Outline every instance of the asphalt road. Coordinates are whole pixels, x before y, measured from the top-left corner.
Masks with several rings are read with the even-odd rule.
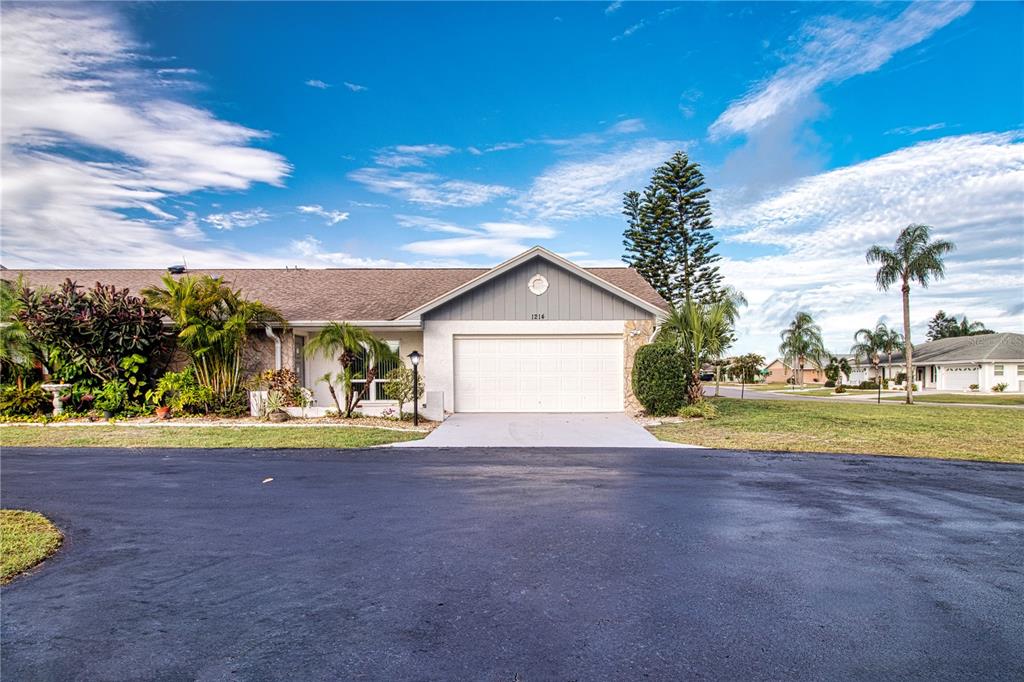
[[[2,455],[3,506],[41,510],[63,528],[68,541],[57,556],[2,590],[2,672],[5,680],[201,679],[566,680],[625,679],[1024,679],[1024,467],[826,455],[773,455],[702,450],[375,450],[346,452],[244,451],[35,451],[6,448]]]

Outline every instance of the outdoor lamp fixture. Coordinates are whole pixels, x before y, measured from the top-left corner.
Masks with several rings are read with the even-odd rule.
[[[880,356],[876,351],[872,357],[872,364],[876,372],[876,382],[878,389],[877,404],[881,405],[880,404],[881,381],[878,376],[880,361]]]
[[[412,366],[413,376],[413,422],[414,426],[418,426],[418,366],[421,358],[421,354],[414,350],[408,356]]]

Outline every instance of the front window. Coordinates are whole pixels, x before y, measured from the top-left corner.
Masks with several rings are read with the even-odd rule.
[[[377,367],[376,378],[372,383],[366,397],[367,401],[383,400],[387,399],[382,386],[388,382],[383,378],[393,369],[401,365],[400,344],[398,340],[385,340],[385,342],[397,356],[395,359],[387,359],[379,361]],[[353,365],[354,373],[357,378],[352,381],[354,389],[357,393],[364,389],[365,383],[366,371],[369,365],[367,354],[365,350],[357,358]]]
[[[1019,364],[1015,367],[1017,367],[1017,376],[1020,377],[1024,377],[1024,364]]]
[[[1003,376],[1004,374],[1004,365],[1000,364],[996,364],[997,365],[994,365],[995,372],[994,370],[995,376]]]

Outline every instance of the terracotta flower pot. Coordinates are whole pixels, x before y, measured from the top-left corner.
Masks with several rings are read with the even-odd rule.
[[[158,418],[165,420],[170,418],[171,408],[166,406],[162,406],[155,409],[155,413]]]

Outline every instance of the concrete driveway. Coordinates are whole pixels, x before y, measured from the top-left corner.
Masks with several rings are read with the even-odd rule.
[[[201,679],[528,680],[833,679],[1024,680],[1024,466],[819,455],[773,455],[709,450],[441,449],[339,451],[39,450],[3,448],[3,506],[40,510],[55,521],[67,537],[57,556],[1,590],[0,662],[5,680]]]
[[[687,446],[659,441],[649,432],[623,413],[458,413],[451,416],[423,440],[399,444],[395,446],[408,447],[553,447],[675,448]]]

